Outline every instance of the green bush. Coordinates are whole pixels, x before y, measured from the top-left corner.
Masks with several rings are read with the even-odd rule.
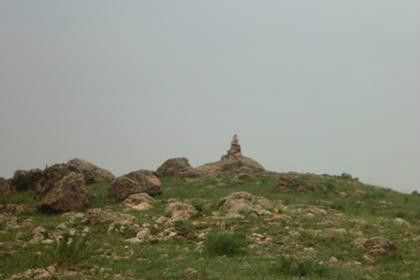
[[[214,256],[231,256],[244,253],[245,251],[244,249],[247,243],[246,238],[244,234],[212,230],[213,231],[209,232],[204,243],[205,248],[208,254]]]

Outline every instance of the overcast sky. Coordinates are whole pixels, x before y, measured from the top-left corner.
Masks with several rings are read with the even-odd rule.
[[[187,156],[194,166],[216,160],[228,149],[232,134],[239,133],[244,154],[257,160],[268,169],[279,171],[295,171],[336,174],[347,172],[368,183],[390,187],[402,191],[420,190],[420,1],[363,0],[343,1],[332,0],[272,1],[223,0],[201,1],[118,1],[0,0],[0,176],[10,177],[15,170],[39,167],[77,157],[87,159],[120,175],[139,168],[154,169],[167,159],[178,156]]]

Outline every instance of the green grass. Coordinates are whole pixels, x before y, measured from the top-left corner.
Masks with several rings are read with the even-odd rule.
[[[157,197],[153,208],[147,211],[127,210],[122,205],[108,198],[106,184],[96,184],[89,186],[89,204],[83,211],[98,207],[134,215],[138,225],[150,224],[152,234],[158,234],[169,227],[177,236],[167,241],[148,242],[132,245],[124,242],[125,239],[134,237],[137,233],[131,229],[108,231],[108,225],[91,225],[80,219],[69,225],[77,230],[77,237],[69,244],[67,235],[61,242],[49,245],[40,243],[23,245],[32,238],[32,229],[36,226],[43,226],[49,234],[56,232],[57,225],[66,221],[61,215],[42,214],[36,211],[36,204],[30,191],[0,197],[0,203],[17,203],[25,206],[25,211],[17,214],[17,225],[22,225],[29,219],[33,226],[12,229],[8,227],[9,219],[0,219],[0,280],[27,269],[44,267],[57,263],[61,269],[74,269],[80,275],[69,279],[113,279],[114,274],[120,274],[123,279],[415,279],[420,273],[418,262],[420,256],[420,196],[416,194],[403,194],[387,189],[356,183],[339,178],[301,174],[299,180],[315,187],[316,191],[307,193],[292,192],[282,193],[275,190],[276,178],[264,177],[235,182],[227,175],[188,182],[174,178],[162,178],[163,196]],[[218,207],[219,200],[235,191],[245,191],[274,200],[281,200],[286,207],[280,213],[281,219],[273,221],[268,217],[246,217],[242,219],[218,219],[213,213],[224,214]],[[393,241],[399,249],[399,256],[378,258],[373,265],[363,259],[364,252],[352,244],[359,234],[367,237],[382,236]],[[179,221],[169,226],[155,224],[158,216],[165,216],[166,201],[173,198],[190,203],[199,211],[199,215],[185,221]],[[326,208],[327,214],[307,216],[306,212],[296,212],[305,206]],[[340,192],[349,192],[357,187],[367,193],[361,197],[341,197]],[[410,223],[409,227],[397,225],[392,221],[399,216]],[[254,241],[255,232],[272,240],[266,243]],[[327,265],[326,260],[333,256],[340,261],[335,265]],[[84,238],[79,233],[87,226],[91,232]],[[334,234],[333,229],[346,228],[346,233]],[[15,241],[19,235],[23,242]],[[389,202],[389,206],[384,206],[383,201]],[[91,273],[92,268],[98,269]]]
[[[240,233],[233,233],[213,230],[208,234],[204,244],[207,253],[211,256],[232,256],[246,253],[245,252],[245,246],[247,242],[244,234]]]

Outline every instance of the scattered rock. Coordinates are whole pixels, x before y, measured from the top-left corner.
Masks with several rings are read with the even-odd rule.
[[[87,211],[86,216],[86,217],[90,224],[95,224],[114,223],[120,225],[130,225],[134,223],[135,219],[135,217],[131,215],[107,211],[101,208],[95,208]]]
[[[190,164],[187,158],[186,158],[180,157],[182,158],[176,158],[170,159],[166,161],[158,168],[156,172],[159,177],[164,176],[172,176],[182,178],[195,178],[200,176],[201,175],[199,171],[195,170]]]
[[[166,211],[170,213],[172,221],[175,221],[188,219],[198,214],[198,212],[196,208],[190,204],[185,203],[178,201],[174,199],[170,199],[166,208]]]
[[[41,211],[50,212],[74,212],[79,211],[88,203],[88,193],[83,176],[73,172],[71,172],[63,176],[58,176],[53,178],[49,178],[50,180],[47,185],[52,187],[46,192],[38,196],[38,207]]]
[[[161,183],[159,179],[153,172],[145,170],[138,170],[140,171],[132,172],[123,176],[117,177],[112,183],[108,191],[109,196],[115,199],[120,201],[124,200],[128,197],[133,194],[140,193],[146,193],[152,196],[154,196],[162,193],[161,187]]]
[[[335,257],[333,256],[329,258],[326,262],[326,264],[333,265],[337,264],[338,263],[338,259]]]
[[[219,203],[219,208],[224,209],[227,213],[227,218],[242,218],[246,215],[250,214],[259,215],[269,215],[273,214],[267,209],[273,209],[274,205],[271,201],[265,198],[261,197],[256,197],[246,192],[234,192],[228,196],[221,199]]]
[[[114,179],[115,178],[113,174],[109,171],[105,169],[99,167],[87,161],[79,159],[74,159],[67,162],[68,165],[79,170],[79,172],[83,174],[84,178],[85,178],[86,184],[101,183],[111,183]]]
[[[153,206],[154,198],[153,198],[146,193],[137,193],[131,195],[124,200],[124,205],[127,207],[135,209],[140,211],[147,210],[153,208]]]
[[[5,213],[14,215],[20,213],[24,211],[24,206],[22,205],[17,204],[13,204],[9,203],[10,204],[0,204],[0,213]]]
[[[47,232],[45,228],[41,226],[39,226],[32,230],[32,232],[33,236],[31,240],[32,243],[37,243],[42,241],[45,240],[48,236]]]
[[[30,269],[22,273],[16,274],[9,278],[10,280],[25,279],[45,279],[53,277],[57,273],[57,269],[55,265],[52,265],[45,268]]]
[[[405,220],[401,218],[397,218],[393,220],[394,224],[401,226],[410,227],[411,225],[410,223]]]
[[[42,176],[42,171],[39,169],[32,169],[30,170],[17,170],[14,174],[13,178],[9,182],[12,187],[17,191],[22,191],[30,189],[35,189],[37,184],[37,183]]]

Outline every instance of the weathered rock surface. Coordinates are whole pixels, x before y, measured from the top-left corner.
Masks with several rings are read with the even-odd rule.
[[[57,182],[61,180],[66,176],[71,173],[80,174],[79,170],[73,167],[66,164],[56,164],[47,168],[40,173],[39,177],[34,186],[34,189],[36,198],[43,196],[51,190],[57,186]],[[82,175],[83,186],[85,185],[84,178]]]
[[[242,218],[246,215],[268,215],[272,214],[271,210],[275,207],[274,203],[267,199],[262,197],[254,196],[247,192],[235,192],[221,199],[219,203],[219,207],[227,212],[227,218]]]
[[[31,189],[35,189],[37,184],[37,183],[42,176],[42,171],[39,169],[32,169],[30,170],[17,170],[14,174],[14,175],[12,179],[11,178],[9,183],[15,190],[20,191]]]
[[[14,188],[10,185],[8,180],[5,179],[0,177],[0,195],[3,195],[11,193],[14,191]]]
[[[67,162],[68,165],[75,168],[75,169],[79,170],[79,172],[83,174],[84,178],[85,178],[86,184],[101,183],[111,183],[115,178],[115,176],[109,171],[105,169],[99,167],[90,162],[84,160],[78,159],[74,159]]]
[[[127,207],[135,209],[140,211],[147,210],[151,208],[153,208],[154,198],[150,196],[146,193],[137,193],[131,195],[124,200],[124,205]]]
[[[120,213],[108,211],[101,208],[95,208],[87,211],[86,216],[86,217],[90,224],[100,224],[113,223],[121,225],[130,225],[134,223],[135,219],[135,217],[131,215],[127,214]]]
[[[153,172],[145,170],[141,170],[133,172],[126,175],[118,177],[113,181],[108,191],[109,196],[115,199],[120,201],[124,200],[129,196],[133,194],[140,193],[146,193],[152,196],[154,196],[162,193],[161,187],[161,183],[159,179]]]
[[[47,186],[51,186],[43,192],[38,194],[38,207],[41,211],[52,212],[69,212],[71,211],[76,212],[81,210],[88,202],[88,193],[84,178],[81,174],[71,172],[64,175],[51,178],[50,177]]]
[[[200,172],[194,169],[190,164],[187,158],[176,158],[170,159],[166,161],[158,168],[156,172],[158,176],[171,176],[183,178],[193,178],[198,177],[200,176]]]
[[[295,173],[291,172],[287,173],[284,173],[278,174],[277,189],[282,192],[294,191],[303,192],[308,192],[315,191],[315,187],[308,183],[303,181],[298,178],[299,175]]]
[[[358,247],[363,249],[365,253],[366,254],[370,257],[376,258],[374,257],[389,256],[393,256],[398,254],[398,249],[396,245],[394,243],[387,239],[382,237],[374,237],[369,239],[363,238],[359,238],[354,241],[353,244]]]
[[[254,160],[250,158],[244,157],[234,159],[228,159],[206,164],[196,168],[198,171],[210,176],[217,175],[224,172],[229,173],[255,175],[262,174],[264,171],[264,167]]]
[[[188,219],[198,214],[198,212],[196,208],[190,204],[178,201],[174,199],[168,200],[168,204],[166,208],[166,211],[170,213],[172,221],[175,221]]]

